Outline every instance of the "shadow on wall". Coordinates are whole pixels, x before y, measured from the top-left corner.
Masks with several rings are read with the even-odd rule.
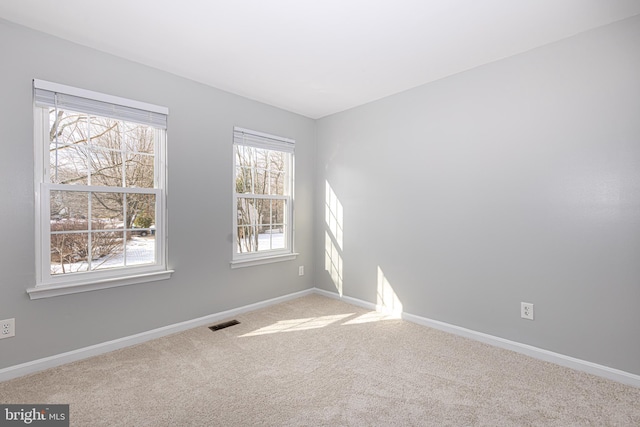
[[[335,193],[328,182],[326,180],[325,215],[325,222],[326,226],[325,235],[325,269],[329,274],[340,296],[343,296],[343,260],[342,256],[343,246],[343,208]]]

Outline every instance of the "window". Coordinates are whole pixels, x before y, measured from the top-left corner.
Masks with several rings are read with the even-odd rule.
[[[167,108],[147,104],[34,79],[34,112],[37,272],[36,287],[28,289],[31,299],[168,278],[171,272],[166,269],[165,196],[165,169]]]
[[[293,166],[295,141],[288,139],[236,127],[234,131],[234,180],[233,221],[234,247],[232,261],[232,267],[258,264],[295,258],[293,247]]]

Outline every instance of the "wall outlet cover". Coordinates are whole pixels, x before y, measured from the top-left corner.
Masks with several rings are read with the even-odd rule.
[[[0,320],[0,339],[8,338],[16,336],[15,335],[15,318],[10,319]]]
[[[531,303],[521,302],[521,317],[525,319],[532,320],[534,320],[534,305]]]

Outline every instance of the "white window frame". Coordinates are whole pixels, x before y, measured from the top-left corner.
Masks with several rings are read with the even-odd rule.
[[[295,167],[295,140],[239,127],[234,127],[233,148],[232,192],[233,196],[232,211],[233,224],[232,233],[232,255],[231,268],[245,267],[275,262],[294,260],[298,254],[294,250],[294,190],[295,178],[294,173]],[[236,190],[237,156],[236,150],[239,145],[246,145],[276,151],[281,151],[288,154],[287,171],[286,175],[288,182],[284,185],[288,190],[284,196],[270,196],[252,195],[252,197],[286,201],[286,227],[284,231],[285,237],[285,248],[242,253],[238,251],[237,235],[238,231],[238,212],[237,208],[239,196]]]
[[[166,119],[168,115],[168,108],[55,83],[34,79],[34,137],[35,159],[34,163],[36,262],[36,285],[26,290],[31,299],[36,299],[134,284],[168,279],[174,271],[167,268],[166,187]],[[56,275],[51,275],[50,264],[50,192],[56,190],[94,192],[102,191],[124,193],[153,194],[156,200],[155,221],[156,263],[152,264]],[[154,160],[155,188],[145,188],[109,187],[85,185],[66,185],[52,183],[49,176],[49,142],[45,135],[49,127],[49,114],[45,112],[52,99],[59,96],[70,96],[80,103],[87,102],[87,109],[75,108],[78,112],[86,112],[102,116],[148,124],[158,129],[154,150]]]

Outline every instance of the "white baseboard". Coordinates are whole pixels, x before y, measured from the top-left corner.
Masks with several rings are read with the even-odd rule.
[[[201,326],[206,325],[244,313],[256,310],[314,293],[314,289],[309,289],[298,292],[233,309],[178,323],[110,341],[71,351],[1,369],[0,370],[0,382],[30,374],[50,368],[95,356],[179,332]]]
[[[443,322],[403,312],[401,318],[407,321],[478,341],[497,347],[513,351],[538,359],[553,363],[636,387],[640,388],[640,376],[627,372],[602,365],[579,359],[521,343],[494,336]],[[357,306],[372,310],[378,309],[375,304],[365,301],[316,288],[314,292],[331,298],[338,299]]]
[[[209,324],[238,315],[315,293],[324,296],[341,300],[350,304],[374,311],[380,309],[376,304],[355,298],[316,288],[312,288],[283,296],[171,325],[64,353],[5,368],[0,370],[0,382],[26,375],[50,368],[95,356],[193,328]],[[640,388],[640,376],[616,369],[498,337],[442,322],[407,313],[402,313],[402,318],[411,322],[468,338],[501,348],[517,352],[528,356],[602,377]]]
[[[377,310],[376,304],[372,303],[366,301],[351,297],[342,295],[342,296],[337,293],[332,292],[317,288],[314,288],[313,291],[317,294],[331,298],[340,300],[362,308],[368,309],[373,311]]]

